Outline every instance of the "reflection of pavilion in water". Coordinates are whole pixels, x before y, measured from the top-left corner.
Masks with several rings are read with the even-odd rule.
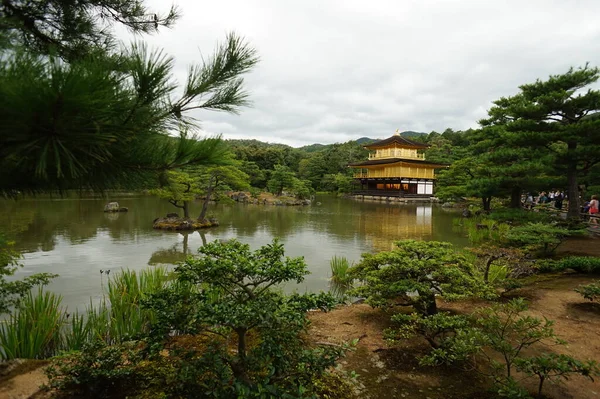
[[[426,240],[431,238],[433,230],[432,223],[432,208],[429,204],[425,206],[395,206],[377,207],[374,212],[366,212],[358,218],[358,230],[365,240],[371,244],[374,250],[379,251],[389,250],[394,247],[393,242],[398,240],[409,239]]]

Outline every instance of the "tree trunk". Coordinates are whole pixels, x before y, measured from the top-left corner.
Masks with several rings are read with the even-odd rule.
[[[184,214],[184,218],[189,218],[189,202],[187,201],[183,201],[183,209],[182,207]]]
[[[490,212],[491,210],[491,201],[492,197],[482,197],[482,202],[483,210],[486,212]]]
[[[188,238],[189,234],[188,232],[184,232],[180,234],[184,235],[183,236],[183,252],[187,257],[189,245],[188,244]]]
[[[567,190],[568,196],[568,205],[567,218],[572,219],[580,219],[579,189],[577,175],[577,161],[573,153],[577,146],[577,142],[568,142],[568,153],[571,153],[568,158],[567,171],[567,176],[568,186]]]
[[[242,328],[239,328],[235,330],[238,336],[238,355],[240,359],[240,361],[243,367],[245,365],[246,357],[246,336],[247,330]]]
[[[485,267],[484,276],[484,280],[487,284],[489,281],[489,271],[493,262],[499,258],[498,256],[490,255],[486,262]]]
[[[437,306],[434,293],[430,291],[422,292],[420,291],[418,292],[419,296],[418,301],[415,305],[416,310],[420,313],[426,316],[429,316],[437,314]]]
[[[207,190],[206,195],[202,208],[201,212],[198,218],[199,221],[202,222],[205,220],[207,211],[208,209],[209,202],[211,198],[213,190],[213,186],[211,185],[210,184]]]
[[[514,187],[511,191],[511,197],[510,208],[512,208],[517,209],[521,207],[521,188],[519,187]]]

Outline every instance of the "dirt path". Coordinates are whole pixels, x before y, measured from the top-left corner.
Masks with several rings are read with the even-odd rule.
[[[47,378],[43,372],[43,367],[48,363],[43,361],[27,361],[18,366],[12,371],[8,375],[0,377],[0,399],[43,399],[44,393],[38,388],[47,382]]]
[[[417,399],[454,398],[485,398],[492,397],[486,390],[490,383],[476,374],[450,368],[432,368],[419,366],[416,357],[429,349],[428,345],[419,339],[404,342],[400,347],[390,348],[385,342],[382,331],[387,327],[389,316],[366,305],[355,305],[340,308],[327,314],[317,313],[311,315],[313,332],[319,340],[339,343],[360,338],[356,351],[349,354],[343,361],[344,370],[353,370],[359,374],[358,380],[361,390],[360,398],[413,398]],[[569,344],[552,348],[554,352],[569,354],[581,360],[592,359],[600,362],[600,306],[585,301],[573,288],[598,279],[590,276],[563,275],[543,278],[521,290],[518,294],[529,299],[532,315],[555,320],[555,332]],[[543,390],[548,397],[559,399],[600,399],[600,382],[574,377],[564,384],[559,385],[547,384]],[[441,308],[461,312],[471,311],[483,303],[462,302],[458,303],[440,303]],[[533,392],[536,380],[530,379],[527,383]]]

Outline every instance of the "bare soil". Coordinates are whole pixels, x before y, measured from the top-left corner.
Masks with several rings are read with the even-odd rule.
[[[363,304],[342,307],[328,313],[311,314],[312,332],[319,341],[338,343],[359,339],[356,350],[348,354],[342,362],[344,370],[357,372],[360,398],[413,398],[417,399],[454,398],[490,398],[495,397],[488,391],[490,384],[486,378],[474,372],[466,372],[458,368],[442,367],[424,367],[419,365],[417,357],[429,350],[429,345],[423,340],[417,338],[403,342],[400,346],[390,347],[383,338],[383,330],[388,327],[389,314]],[[555,346],[543,349],[570,355],[581,360],[593,359],[600,362],[600,305],[586,301],[577,293],[572,290],[578,286],[597,280],[599,276],[562,275],[540,276],[530,284],[512,295],[526,297],[530,302],[530,313],[535,316],[548,318],[555,321],[554,329],[558,336],[569,343],[565,346]],[[573,377],[560,385],[548,383],[544,387],[544,393],[548,398],[563,399],[600,399],[600,384],[581,377]],[[478,307],[486,306],[485,302],[464,301],[452,303],[439,302],[440,309],[460,313],[469,312]],[[537,379],[527,377],[522,383],[535,393]]]
[[[45,397],[45,393],[39,387],[48,381],[43,371],[43,367],[47,365],[47,361],[28,360],[21,364],[5,376],[0,376],[0,399],[41,399]]]

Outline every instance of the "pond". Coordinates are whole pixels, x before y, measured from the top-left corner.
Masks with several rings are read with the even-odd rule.
[[[60,274],[47,288],[63,296],[63,303],[71,308],[83,306],[101,298],[107,277],[100,270],[140,269],[159,264],[171,265],[184,259],[187,254],[194,254],[203,243],[219,239],[235,238],[255,248],[271,242],[276,236],[284,243],[287,256],[304,256],[311,273],[302,284],[285,286],[286,291],[312,291],[327,290],[330,273],[329,261],[335,254],[358,262],[362,253],[391,249],[394,240],[402,239],[439,240],[451,242],[458,246],[467,245],[467,239],[453,231],[453,219],[458,214],[429,203],[415,204],[389,204],[374,202],[364,202],[330,196],[317,196],[312,205],[300,207],[234,204],[212,205],[211,210],[221,223],[219,227],[187,233],[152,230],[152,220],[176,209],[167,202],[153,197],[139,196],[112,198],[130,209],[127,213],[106,214],[102,210],[108,199],[37,199],[13,201],[0,201],[0,211],[3,216],[3,230],[9,230],[16,241],[16,249],[23,253],[23,268],[18,271],[17,278],[43,271]],[[191,214],[199,214],[201,203],[191,205]]]

